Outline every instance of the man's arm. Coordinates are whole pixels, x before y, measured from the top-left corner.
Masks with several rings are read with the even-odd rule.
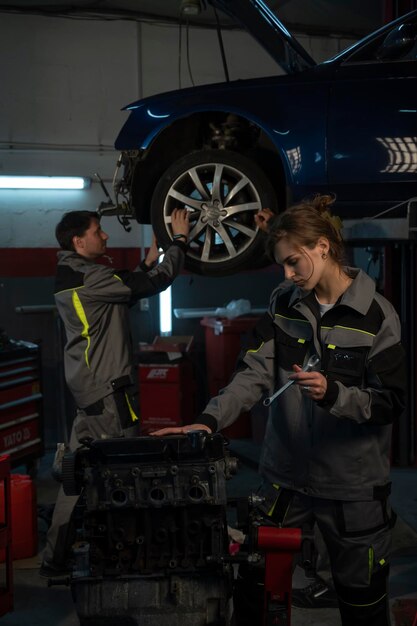
[[[164,254],[163,262],[155,264],[159,254],[155,237],[145,261],[146,268],[135,271],[122,270],[114,272],[110,269],[99,265],[93,265],[86,278],[85,285],[88,289],[83,293],[85,297],[107,302],[125,302],[132,305],[139,299],[157,294],[169,287],[180,272],[183,266],[189,229],[189,217],[186,209],[174,209],[171,218],[171,222],[174,241]],[[151,269],[147,263],[155,265]]]
[[[152,243],[150,247],[144,260],[140,263],[139,268],[146,272],[150,271],[156,264],[159,258],[163,253],[158,248],[157,241],[155,235],[153,235]]]

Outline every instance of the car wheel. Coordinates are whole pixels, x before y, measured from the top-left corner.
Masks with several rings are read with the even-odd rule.
[[[256,226],[254,216],[262,208],[267,207],[277,213],[277,200],[272,185],[259,167],[248,158],[234,152],[222,150],[207,150],[189,154],[172,164],[165,172],[154,191],[151,207],[151,216],[153,228],[158,241],[163,248],[168,247],[172,240],[171,215],[174,208],[188,208],[190,219],[190,232],[185,267],[192,272],[209,276],[226,275],[265,264],[265,236]]]

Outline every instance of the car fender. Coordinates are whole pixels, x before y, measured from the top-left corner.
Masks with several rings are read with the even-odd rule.
[[[269,139],[275,150],[282,164],[286,181],[290,184],[303,184],[303,176],[310,171],[310,177],[324,184],[325,161],[324,142],[311,148],[320,155],[319,163],[309,170],[295,168],[290,155],[298,147],[304,145],[306,132],[314,132],[303,121],[305,114],[301,102],[298,112],[294,111],[292,92],[300,87],[293,85],[289,77],[272,77],[268,79],[258,79],[251,81],[238,81],[234,83],[206,86],[169,93],[139,101],[126,107],[130,114],[116,141],[115,146],[118,150],[143,150],[145,159],[152,155],[153,145],[170,126],[195,114],[212,113],[231,113],[241,117],[258,126]],[[319,102],[323,109],[323,121],[327,100],[316,99],[316,111]],[[268,94],[273,89],[274,98],[271,102]],[[321,133],[316,132],[318,139]]]

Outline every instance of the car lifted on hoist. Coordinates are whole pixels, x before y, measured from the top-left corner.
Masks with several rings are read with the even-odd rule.
[[[291,203],[318,192],[336,194],[335,212],[350,219],[376,215],[393,205],[417,195],[416,127],[417,59],[417,11],[412,12],[379,29],[327,61],[317,64],[262,0],[208,0],[204,4],[223,11],[245,27],[281,67],[285,75],[233,81],[182,89],[142,99],[125,107],[129,115],[116,140],[115,147],[121,152],[114,179],[115,202],[102,203],[101,214],[118,214],[122,222],[134,218],[140,223],[151,223],[160,245],[165,249],[172,239],[171,214],[174,207],[186,207],[190,216],[191,227],[185,267],[195,273],[212,276],[226,275],[265,264],[263,233],[256,226],[253,215],[264,206],[278,213]]]

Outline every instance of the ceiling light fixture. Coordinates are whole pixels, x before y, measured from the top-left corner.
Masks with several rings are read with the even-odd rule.
[[[55,176],[0,176],[0,189],[41,189],[64,190],[78,190],[90,187],[92,179],[83,177]]]
[[[201,4],[200,0],[181,0],[180,9],[180,13],[186,15],[191,16],[195,16],[200,14],[201,10]]]

